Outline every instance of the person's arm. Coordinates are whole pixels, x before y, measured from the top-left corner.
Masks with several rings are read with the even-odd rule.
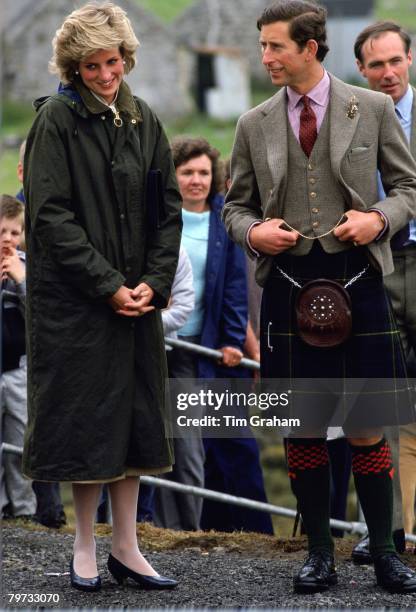
[[[282,219],[274,219],[263,222],[260,194],[251,157],[251,153],[243,117],[238,121],[231,159],[231,186],[226,196],[226,202],[223,208],[222,217],[227,230],[232,239],[245,249],[250,257],[255,257],[259,254],[275,255],[294,246],[299,236],[297,232],[281,229]]]
[[[242,353],[242,351],[246,336],[248,315],[247,291],[246,264],[244,252],[234,243],[229,238],[227,241],[227,250],[223,297],[222,310],[218,340],[218,348],[229,347],[237,349]]]
[[[167,335],[179,329],[185,324],[188,317],[194,307],[194,294],[192,269],[190,261],[186,251],[182,248],[180,251],[177,270],[173,281],[171,296],[168,307],[162,311],[162,319],[164,334]]]
[[[384,189],[386,193],[386,199],[376,203],[372,208],[380,210],[386,217],[388,224],[387,230],[380,240],[390,240],[392,236],[412,219],[416,217],[416,164],[410,152],[408,142],[395,112],[393,102],[390,96],[386,96],[384,111],[381,119],[379,139],[379,168]]]
[[[182,200],[178,189],[175,170],[168,141],[159,120],[148,108],[149,115],[148,121],[144,120],[144,129],[154,130],[157,134],[151,167],[162,171],[164,191],[164,217],[161,221],[159,227],[151,231],[148,237],[145,268],[144,274],[139,281],[150,286],[155,293],[152,302],[157,308],[165,308],[169,300],[172,285],[177,266],[182,226],[181,206]]]
[[[58,124],[60,115],[55,116],[52,106],[48,104],[41,109],[28,137],[25,161],[25,174],[24,189],[27,200],[28,222],[27,232],[42,244],[43,249],[58,268],[63,281],[73,285],[90,298],[110,298],[124,283],[125,279],[91,244],[85,231],[76,218],[73,208],[72,197],[72,181],[62,129]]]

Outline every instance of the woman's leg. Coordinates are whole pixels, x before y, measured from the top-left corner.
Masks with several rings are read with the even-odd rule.
[[[112,538],[112,555],[130,569],[138,573],[153,576],[159,575],[155,571],[142,555],[138,547],[136,528],[136,519],[139,485],[139,477],[128,477],[122,480],[119,480],[108,485],[111,499],[112,517],[113,521]]]
[[[75,573],[84,578],[92,578],[98,575],[96,560],[95,551],[94,525],[96,512],[102,484],[81,484],[73,483],[72,487],[75,513],[76,523],[76,532],[74,546],[74,569]]]

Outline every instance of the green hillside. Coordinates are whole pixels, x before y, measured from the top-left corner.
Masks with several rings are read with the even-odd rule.
[[[412,32],[416,32],[416,4],[415,0],[377,0],[376,18],[385,20],[384,19],[396,21]]]
[[[193,2],[193,0],[134,0],[140,5],[146,9],[151,11],[163,20],[167,22],[171,21]]]
[[[393,20],[399,22],[410,30],[416,32],[416,4],[415,0],[377,0],[376,5],[376,18]],[[195,0],[134,0],[139,4],[148,10],[153,12],[166,22],[172,21],[175,18]]]

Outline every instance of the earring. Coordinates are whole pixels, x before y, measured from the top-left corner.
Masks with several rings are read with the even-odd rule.
[[[76,75],[79,75],[79,71],[77,69],[75,72]]]
[[[126,62],[124,59],[122,62],[125,66]]]

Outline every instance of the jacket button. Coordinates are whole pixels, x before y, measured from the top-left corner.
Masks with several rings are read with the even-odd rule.
[[[314,207],[313,209],[312,207],[312,213],[317,214],[319,211],[319,209]]]
[[[136,119],[132,119],[131,122],[132,124],[136,124],[137,123]]]
[[[123,220],[125,219],[125,216],[122,212],[120,215],[120,219]]]
[[[313,185],[316,183],[316,179],[314,178],[310,178],[309,181],[310,184]]]
[[[131,272],[131,267],[130,266],[126,266],[126,272]]]
[[[310,196],[313,200],[314,199],[317,197],[317,193],[315,192],[310,192]]]
[[[103,114],[101,117],[102,120],[105,120],[106,118]]]
[[[315,228],[317,228],[319,226],[319,222],[316,221],[312,223],[312,227]]]
[[[113,159],[111,162],[111,163],[112,168],[115,164],[115,162]]]
[[[308,166],[308,170],[312,171],[313,169],[314,171],[314,167],[312,163],[309,163]]]

